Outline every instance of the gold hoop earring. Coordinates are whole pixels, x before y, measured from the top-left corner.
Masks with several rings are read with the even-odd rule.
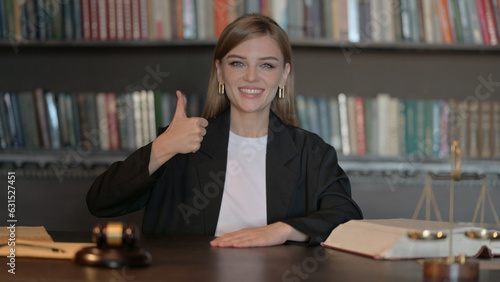
[[[225,85],[220,83],[218,85],[218,94],[220,95],[224,95],[225,89]]]
[[[284,91],[285,93],[284,87],[279,87],[278,92],[278,98],[280,99],[284,99]]]

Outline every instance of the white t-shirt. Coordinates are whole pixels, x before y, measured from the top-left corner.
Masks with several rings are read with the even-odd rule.
[[[230,132],[228,146],[228,155],[226,171],[225,183],[220,211],[215,236],[219,236],[245,228],[258,227],[267,225],[266,190],[266,157],[267,135],[259,138],[248,138],[240,136]]]

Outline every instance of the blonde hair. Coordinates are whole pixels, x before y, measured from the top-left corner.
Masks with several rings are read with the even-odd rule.
[[[226,95],[220,95],[218,92],[218,83],[216,65],[217,60],[221,61],[225,55],[238,45],[247,40],[261,36],[268,35],[276,41],[284,57],[284,65],[289,62],[290,70],[284,90],[284,98],[280,99],[277,94],[271,105],[271,110],[276,113],[285,125],[297,126],[297,120],[295,108],[294,86],[292,56],[291,46],[287,34],[275,21],[268,17],[258,14],[249,14],[239,18],[230,24],[223,30],[215,47],[213,56],[211,72],[207,94],[207,99],[203,114],[203,118],[211,118],[216,117],[229,107],[230,103]]]

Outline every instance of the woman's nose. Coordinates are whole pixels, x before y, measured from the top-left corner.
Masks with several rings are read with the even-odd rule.
[[[249,68],[248,68],[245,74],[245,75],[244,79],[249,82],[254,82],[258,80],[258,75],[256,69],[252,67],[251,67]]]

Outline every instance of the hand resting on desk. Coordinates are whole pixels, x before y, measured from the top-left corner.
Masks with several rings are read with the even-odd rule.
[[[282,222],[277,222],[266,226],[253,228],[248,228],[225,234],[215,239],[210,242],[211,246],[216,247],[263,247],[283,244],[287,241],[297,241],[299,242],[308,240],[307,236],[293,228],[289,225]]]

